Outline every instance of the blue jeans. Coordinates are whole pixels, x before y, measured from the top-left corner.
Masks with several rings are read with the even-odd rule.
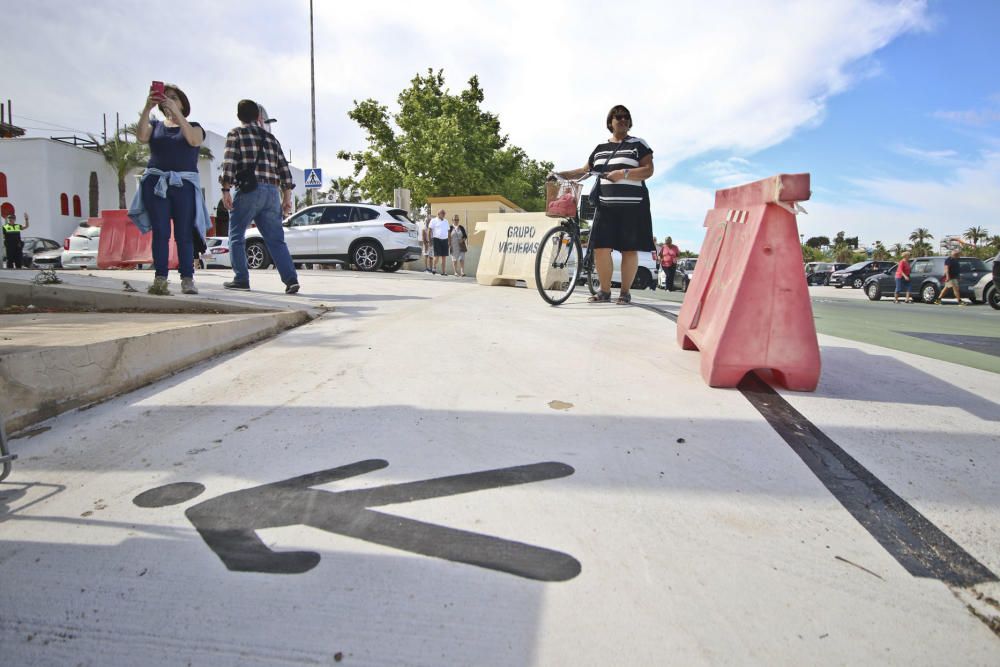
[[[288,285],[298,282],[297,274],[284,238],[279,194],[277,186],[260,183],[254,191],[246,193],[237,191],[234,200],[229,222],[229,236],[230,254],[235,281],[241,283],[249,283],[249,274],[247,264],[245,234],[247,226],[251,221],[255,222],[283,282]]]
[[[152,251],[155,276],[168,277],[169,251],[169,243],[171,235],[171,220],[173,220],[173,234],[177,250],[178,272],[182,277],[191,278],[194,273],[194,260],[193,237],[195,233],[195,209],[194,184],[186,181],[179,187],[168,187],[166,199],[156,196],[153,192],[157,178],[147,178],[141,183],[143,200],[149,215],[153,234]]]

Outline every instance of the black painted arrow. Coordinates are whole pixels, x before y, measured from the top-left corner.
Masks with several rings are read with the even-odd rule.
[[[364,489],[334,492],[310,488],[388,467],[388,461],[372,459],[217,496],[186,509],[185,514],[208,545],[231,571],[290,574],[307,572],[320,562],[320,554],[307,551],[275,552],[268,548],[255,533],[260,529],[303,525],[419,554],[482,567],[541,581],[566,581],[580,573],[582,565],[569,554],[517,542],[386,514],[368,508],[566,477],[576,472],[570,466],[556,462],[545,462]],[[200,492],[200,484],[178,483],[152,489],[134,498],[135,504],[146,507],[158,507],[187,500]]]

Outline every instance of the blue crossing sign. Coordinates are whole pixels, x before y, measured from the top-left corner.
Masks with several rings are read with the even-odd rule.
[[[315,168],[313,169],[308,169],[304,170],[305,188],[321,188],[323,184],[322,173],[322,168]]]

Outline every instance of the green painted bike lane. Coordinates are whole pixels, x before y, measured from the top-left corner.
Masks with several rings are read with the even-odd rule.
[[[883,300],[876,303],[868,300],[813,297],[812,304],[817,331],[820,333],[942,360],[1000,374],[1000,312],[982,304],[960,307],[953,302],[942,305],[925,304],[917,302],[906,304]],[[684,293],[667,293],[657,290],[651,294],[643,293],[657,299],[679,303],[683,301]],[[943,342],[921,338],[912,334],[939,337]],[[990,351],[976,351],[973,346]]]

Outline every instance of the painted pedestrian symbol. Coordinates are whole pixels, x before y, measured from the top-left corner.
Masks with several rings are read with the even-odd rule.
[[[423,555],[491,569],[541,581],[566,581],[580,573],[582,565],[569,554],[505,539],[447,527],[375,511],[373,507],[422,500],[566,477],[576,472],[564,463],[546,462],[369,488],[334,492],[309,488],[387,468],[388,461],[371,459],[230,493],[200,502],[184,511],[186,516],[230,571],[293,574],[308,572],[320,562],[320,554],[307,551],[274,552],[255,533],[261,529],[303,525]],[[186,502],[201,494],[206,488],[199,483],[181,482],[146,490],[132,500],[139,507],[157,508]]]
[[[307,169],[304,171],[305,187],[308,188],[321,188],[323,183],[322,178],[322,168],[315,168],[313,169]]]

